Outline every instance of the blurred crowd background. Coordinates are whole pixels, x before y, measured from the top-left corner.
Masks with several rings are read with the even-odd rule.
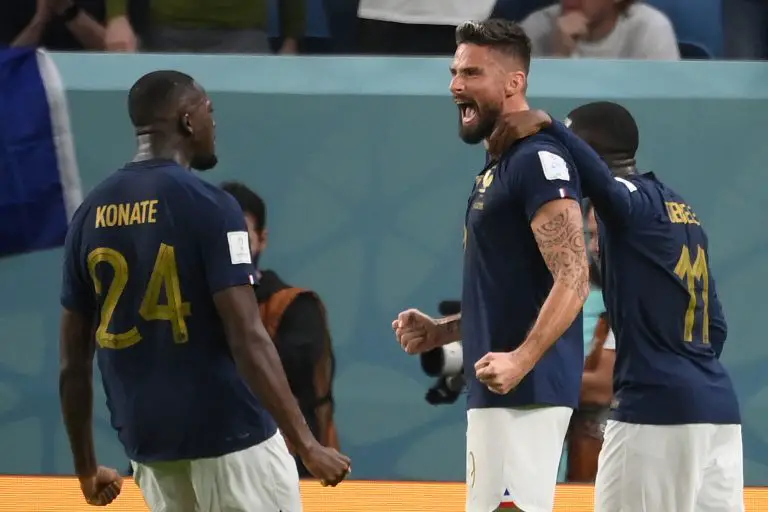
[[[447,55],[454,52],[453,28],[464,20],[501,17],[521,22],[532,40],[534,56],[546,57],[650,59],[654,60],[707,59],[764,60],[768,55],[768,0],[488,0],[3,0],[0,4],[0,43],[12,46],[38,45],[56,51],[74,51],[290,54]]]

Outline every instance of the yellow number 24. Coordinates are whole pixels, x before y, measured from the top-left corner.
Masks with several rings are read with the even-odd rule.
[[[701,295],[703,310],[702,343],[709,343],[709,280],[706,254],[702,246],[697,246],[695,260],[691,261],[691,252],[688,246],[684,245],[679,259],[675,268],[675,273],[681,280],[685,281],[690,297],[688,307],[685,314],[684,327],[684,341],[692,343],[695,315],[697,304],[697,292]],[[697,288],[697,282],[702,284]]]
[[[159,320],[170,321],[175,343],[184,343],[188,341],[189,335],[185,318],[191,314],[190,303],[184,302],[181,296],[180,285],[174,247],[161,243],[139,310],[141,317],[146,321]],[[102,284],[96,273],[97,266],[101,263],[107,263],[113,270],[113,278],[106,292],[100,314],[100,321],[96,333],[96,340],[102,348],[115,349],[127,348],[141,341],[142,337],[136,325],[123,333],[110,333],[108,329],[119,300],[128,282],[129,272],[127,261],[121,253],[113,249],[103,247],[95,249],[89,253],[87,260],[89,270],[97,296],[102,294]],[[160,295],[164,286],[167,304],[160,304]]]

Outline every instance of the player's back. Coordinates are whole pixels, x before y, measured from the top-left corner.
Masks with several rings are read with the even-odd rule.
[[[570,171],[570,157],[558,141],[546,134],[538,134],[515,143],[498,163],[490,162],[478,176],[467,206],[465,225],[465,243],[462,306],[462,327],[465,374],[470,376],[468,383],[468,408],[525,406],[535,404],[573,407],[577,406],[583,363],[582,319],[581,315],[513,391],[505,395],[494,394],[474,378],[474,363],[488,352],[508,352],[517,348],[525,339],[553,285],[553,278],[541,254],[531,228],[531,223],[538,210],[547,202],[566,198],[579,201],[581,192],[577,174]]]
[[[648,173],[627,178],[624,182],[631,192],[632,221],[617,228],[600,220],[600,249],[606,307],[616,336],[617,352],[614,375],[614,419],[628,423],[662,424],[712,423],[723,424],[740,423],[738,404],[729,376],[718,359],[726,334],[726,325],[709,264],[707,236],[693,210],[682,197]]]
[[[130,164],[113,174],[89,195],[73,219],[73,229],[79,229],[79,238],[74,245],[82,275],[94,286],[100,319],[96,334],[99,362],[113,424],[130,458],[139,462],[213,457],[247,448],[272,436],[276,429],[274,422],[241,380],[227,345],[223,325],[215,308],[211,294],[236,284],[215,277],[221,270],[206,253],[221,250],[208,242],[224,227],[222,212],[237,205],[229,195],[208,184],[170,160],[157,160]],[[232,233],[225,252],[231,261],[221,261],[222,267],[248,262],[248,240],[244,233]]]

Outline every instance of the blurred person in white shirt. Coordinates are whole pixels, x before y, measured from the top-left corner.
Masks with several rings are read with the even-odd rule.
[[[360,48],[363,53],[383,55],[453,55],[456,48],[455,27],[467,20],[483,20],[489,17],[497,0],[360,0],[358,11],[360,39]]]
[[[635,0],[561,0],[558,4],[536,11],[520,23],[532,42],[532,56],[537,57],[592,58],[663,60],[679,60],[680,56],[676,37],[671,21],[661,11]]]

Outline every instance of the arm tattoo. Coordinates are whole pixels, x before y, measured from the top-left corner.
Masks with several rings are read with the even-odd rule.
[[[578,206],[575,202],[556,214],[534,230],[534,235],[540,251],[546,264],[554,278],[577,292],[579,298],[586,299],[589,292],[589,267],[585,249],[585,242],[581,212]]]
[[[461,327],[461,313],[449,316],[437,320],[438,325],[442,326],[446,333],[453,334],[459,332]]]
[[[458,339],[461,335],[461,313],[438,319],[436,323],[442,330],[443,337],[452,341]]]

